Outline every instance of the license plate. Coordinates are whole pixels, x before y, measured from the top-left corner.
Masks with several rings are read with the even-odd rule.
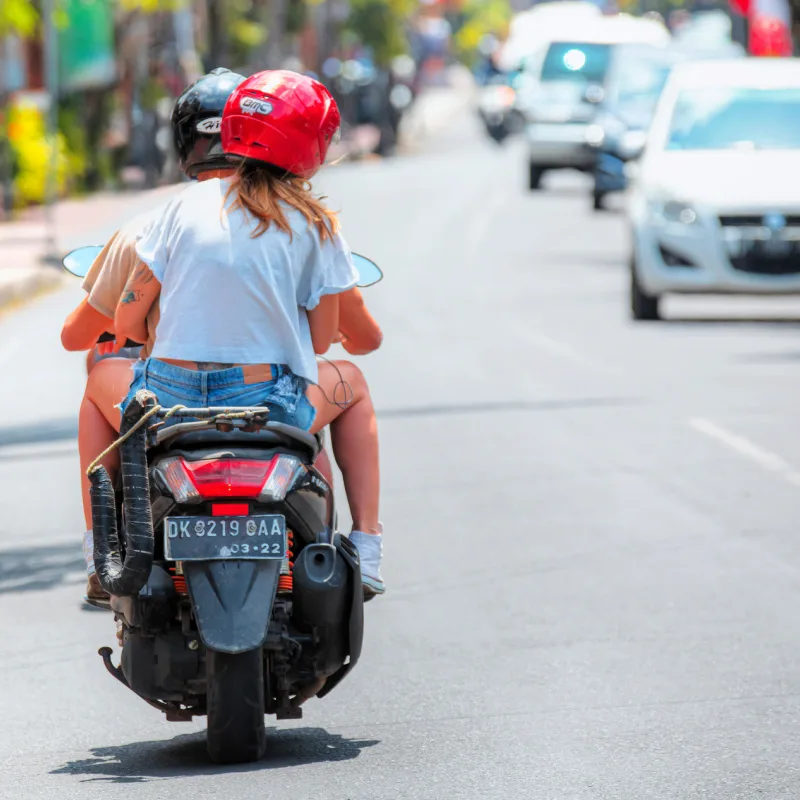
[[[164,543],[166,559],[176,561],[215,560],[238,559],[283,560],[286,552],[286,524],[284,515],[267,515],[213,517],[209,516],[169,517],[164,519]]]

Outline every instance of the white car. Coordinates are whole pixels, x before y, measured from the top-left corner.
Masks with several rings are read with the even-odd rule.
[[[636,43],[664,47],[670,43],[670,34],[664,26],[651,20],[620,14],[615,16],[585,19],[569,26],[568,30],[552,34],[550,39],[526,59],[518,83],[516,106],[527,122],[525,131],[528,149],[528,185],[531,190],[539,190],[543,174],[554,169],[576,169],[584,171],[593,168],[595,155],[586,142],[597,104],[603,97],[603,88],[614,48],[619,45]]]
[[[800,59],[747,59],[686,63],[676,67],[666,85],[655,114],[645,150],[637,167],[629,203],[633,245],[631,261],[631,310],[635,320],[659,319],[659,299],[666,293],[800,294],[800,137]]]

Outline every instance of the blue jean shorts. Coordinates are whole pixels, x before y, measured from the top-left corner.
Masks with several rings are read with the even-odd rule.
[[[189,370],[152,358],[134,363],[133,377],[128,393],[121,406],[123,412],[138,390],[147,389],[155,394],[160,405],[165,408],[181,405],[191,408],[206,407],[266,407],[270,409],[270,420],[309,430],[316,416],[316,410],[305,395],[308,381],[292,373],[285,365],[272,365],[272,381],[245,384],[243,369],[238,367],[211,371]]]

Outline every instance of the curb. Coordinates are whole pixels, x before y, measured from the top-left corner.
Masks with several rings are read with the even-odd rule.
[[[7,269],[0,272],[0,314],[15,306],[46,292],[52,291],[65,284],[65,277],[56,267],[36,267],[34,268],[23,268]]]

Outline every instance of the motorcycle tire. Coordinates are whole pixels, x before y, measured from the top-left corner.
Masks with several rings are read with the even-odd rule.
[[[207,685],[207,749],[210,757],[214,762],[222,764],[254,762],[262,757],[266,748],[264,680],[264,658],[260,649],[237,654],[231,654],[208,650],[206,663]]]

